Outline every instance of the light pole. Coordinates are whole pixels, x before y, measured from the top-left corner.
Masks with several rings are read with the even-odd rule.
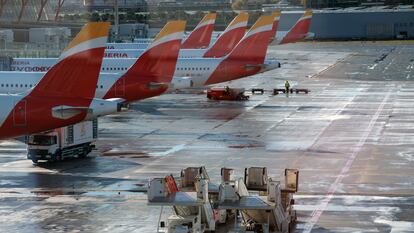
[[[119,29],[119,13],[118,0],[114,0],[114,18],[115,34],[115,40],[118,41]]]

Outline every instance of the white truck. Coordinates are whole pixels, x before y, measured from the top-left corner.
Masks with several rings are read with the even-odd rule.
[[[98,136],[98,126],[96,118],[95,120],[82,122],[69,126],[45,132],[35,134],[28,136],[27,141],[28,149],[27,158],[32,160],[35,164],[40,160],[55,161],[59,161],[67,158],[71,158],[75,157],[82,158],[86,157],[92,150],[95,146],[94,144]]]

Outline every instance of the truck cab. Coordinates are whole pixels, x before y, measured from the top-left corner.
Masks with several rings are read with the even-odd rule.
[[[51,132],[39,134],[36,134],[28,136],[27,144],[28,146],[28,159],[32,159],[31,160],[36,163],[39,160],[57,160],[57,153],[59,149],[59,146],[57,140],[58,136],[56,132],[53,131]]]

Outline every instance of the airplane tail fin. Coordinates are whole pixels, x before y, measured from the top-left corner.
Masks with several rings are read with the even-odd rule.
[[[133,100],[137,100],[154,96],[162,93],[160,87],[168,88],[168,85],[171,81],[174,74],[182,39],[184,33],[186,22],[184,21],[169,21],[158,34],[153,41],[128,70],[107,93],[104,98],[112,97],[118,97],[123,98],[129,101]],[[129,91],[120,91],[116,89],[127,90]],[[156,89],[157,93],[151,91]]]
[[[272,16],[274,17],[274,20],[272,28],[272,33],[270,41],[270,44],[276,37],[276,35],[277,31],[280,18],[281,14],[281,11],[279,10],[272,12]]]
[[[248,22],[249,14],[245,12],[241,12],[240,14],[235,17],[227,27],[223,33],[218,37],[213,46],[207,50],[203,57],[222,57],[228,54],[237,44],[243,37],[246,31],[247,24]]]
[[[133,74],[142,79],[149,79],[155,82],[162,83],[166,83],[170,82],[174,74],[183,35],[186,23],[185,21],[170,21],[163,28],[144,52],[137,60],[135,64],[125,73],[128,74]]]
[[[252,64],[262,64],[265,58],[268,46],[269,41],[271,36],[274,18],[273,16],[261,16],[256,22],[250,29],[242,39],[229,54],[226,59],[231,59],[244,61],[248,62]]]
[[[255,74],[261,71],[265,65],[264,62],[271,34],[272,34],[272,28],[274,17],[270,15],[268,16],[261,16],[231,52],[224,58],[205,84],[206,85],[228,81]]]
[[[210,13],[204,16],[204,17],[196,27],[184,41],[181,48],[184,49],[198,49],[205,48],[209,46],[214,28],[216,17],[216,13]]]
[[[101,67],[109,31],[110,23],[94,22],[86,24],[77,35],[64,50],[60,56],[58,62],[52,67],[48,71],[37,85],[33,89],[29,94],[33,96],[60,97],[75,97],[87,99],[94,98],[97,83]]]
[[[280,44],[292,43],[297,42],[306,38],[308,34],[311,22],[313,12],[311,10],[307,10],[303,15],[296,23],[288,32],[279,43]]]

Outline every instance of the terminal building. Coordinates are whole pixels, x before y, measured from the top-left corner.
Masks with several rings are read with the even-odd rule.
[[[43,21],[57,21],[59,16],[66,13],[73,12],[80,14],[86,12],[86,8],[79,6],[83,2],[79,0],[40,0],[36,1],[32,0],[2,0],[0,3],[0,25],[6,23],[36,22]]]
[[[314,35],[314,39],[325,40],[347,40],[360,39],[364,40],[387,39],[410,39],[414,38],[414,9],[413,5],[407,5],[391,6],[384,5],[380,6],[363,6],[343,8],[336,8],[314,9],[314,13],[310,30]],[[36,27],[48,28],[57,26],[55,22],[59,14],[72,13],[82,14],[81,10],[105,8],[112,12],[113,8],[114,0],[41,0],[37,1],[21,0],[8,0],[6,1],[0,1],[0,28],[9,29],[13,29],[8,34],[13,34],[14,41],[19,42],[29,42],[28,28]],[[269,12],[276,9],[282,9],[282,15],[279,26],[279,30],[286,31],[293,25],[303,12],[303,7],[293,7],[287,2],[281,1],[279,4],[269,5],[259,9],[261,14],[262,11]],[[122,39],[130,40],[134,37],[140,38],[150,36],[150,28],[144,24],[127,24],[119,28],[121,33]],[[118,0],[118,5],[122,8],[135,8],[138,6],[145,6],[148,1],[142,0]],[[77,28],[81,28],[81,22],[68,22],[63,19],[59,22],[58,27],[68,27],[73,28],[75,23]],[[228,11],[218,10],[217,14],[229,14]],[[57,37],[49,33],[47,36],[55,41]],[[36,21],[40,21],[46,25],[36,25]],[[3,34],[2,44],[5,44],[6,36]],[[185,6],[189,1],[182,0],[182,5]],[[215,1],[208,1],[209,4],[219,4]],[[306,5],[312,1],[302,1]],[[256,10],[252,15],[259,15]],[[52,25],[48,25],[47,22],[52,22]],[[223,25],[229,23],[223,21]],[[198,8],[198,11],[205,8]],[[79,3],[83,6],[79,8]],[[161,22],[158,24],[163,24],[166,22]],[[158,25],[155,27],[160,27],[163,25]],[[167,19],[159,19],[162,21]],[[26,24],[23,22],[31,22]],[[10,36],[6,38],[9,40]]]
[[[310,31],[315,34],[314,38],[321,40],[355,40],[360,39],[364,40],[391,39],[414,39],[414,9],[411,5],[406,7],[395,7],[391,8],[385,7],[371,7],[349,8],[340,9],[314,10]],[[286,31],[290,28],[303,13],[303,11],[283,11],[279,25],[279,30]]]

